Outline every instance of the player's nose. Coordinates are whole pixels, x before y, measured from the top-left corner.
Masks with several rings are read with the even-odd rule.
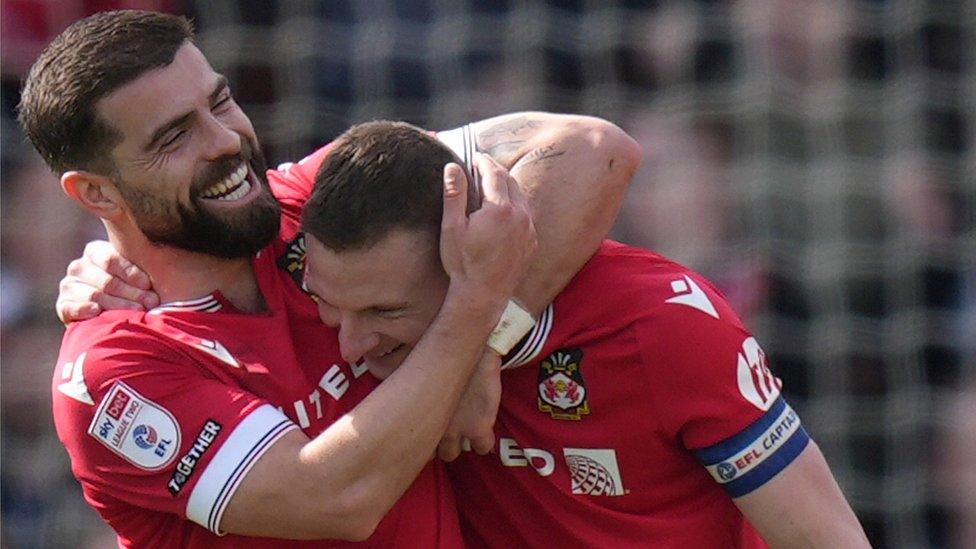
[[[212,160],[228,156],[238,155],[241,151],[242,136],[233,128],[226,124],[222,121],[214,117],[209,117],[206,125],[210,135],[208,142],[208,155]]]
[[[379,344],[379,336],[375,333],[365,330],[363,326],[358,326],[356,322],[348,319],[343,319],[340,326],[339,340],[340,346],[340,351],[343,358],[347,363],[354,364],[361,360],[367,353]]]

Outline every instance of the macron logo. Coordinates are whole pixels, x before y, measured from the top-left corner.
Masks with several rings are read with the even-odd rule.
[[[198,347],[202,350],[224,362],[234,368],[238,368],[241,366],[238,362],[224,346],[218,340],[210,340],[202,339]]]
[[[71,398],[88,405],[94,405],[94,402],[88,391],[84,375],[83,364],[85,359],[86,353],[81,353],[75,361],[65,363],[62,369],[62,379],[67,380],[58,385],[57,389],[62,393]]]
[[[701,311],[719,320],[719,314],[703,290],[689,277],[686,274],[682,279],[671,281],[671,288],[677,295],[666,300],[667,303],[675,303],[689,306]]]

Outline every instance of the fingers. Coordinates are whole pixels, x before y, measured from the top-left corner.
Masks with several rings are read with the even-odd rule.
[[[101,266],[85,258],[73,260],[68,269],[68,274],[61,284],[61,292],[67,299],[80,302],[84,299],[99,300],[99,304],[106,309],[121,308],[130,309],[151,308],[158,304],[159,299],[155,292],[130,285],[127,281],[109,272],[107,264]],[[124,268],[120,262],[112,261],[111,263],[115,269]],[[121,303],[129,303],[133,304],[120,307],[112,306]],[[138,270],[133,264],[132,268]]]
[[[82,257],[71,262],[67,270],[67,275],[61,286],[62,295],[69,301],[82,303],[82,298],[92,298],[91,291],[86,286],[94,288],[102,292],[96,297],[105,300],[98,303],[104,309],[118,308],[133,309],[150,309],[159,305],[159,297],[152,289],[151,281],[148,275],[128,260],[120,255],[108,241],[92,241],[87,244]]]
[[[92,318],[96,316],[102,311],[98,304],[91,302],[87,302],[81,303],[58,300],[56,304],[56,310],[58,317],[63,324],[67,324]]]
[[[149,277],[135,266],[117,254],[112,248],[110,253],[100,247],[100,242],[89,243],[84,256],[71,262],[68,267],[66,276],[60,281],[56,310],[59,318],[65,324],[90,318],[110,309],[149,310],[159,305],[159,297],[154,291],[131,285],[149,286]],[[112,273],[124,275],[125,280]]]
[[[437,450],[438,456],[442,461],[449,462],[453,461],[459,457],[461,453],[461,445],[459,436],[448,436],[446,435],[439,444]]]
[[[465,225],[466,221],[467,185],[466,177],[462,168],[457,163],[447,163],[444,168],[444,199],[442,225],[442,230],[454,227],[461,227]]]
[[[93,294],[93,298],[94,303],[104,310],[118,310],[122,309],[131,310],[147,310],[153,308],[155,305],[148,307],[145,306],[142,301],[135,301],[111,295],[110,294],[97,290]],[[156,305],[158,305],[158,298],[155,298]]]
[[[527,197],[516,179],[506,172],[508,176],[506,179],[509,199],[516,207],[525,209],[527,211],[531,211]]]
[[[437,451],[439,459],[446,462],[451,462],[458,458],[462,452],[468,452],[473,451],[480,455],[485,455],[493,451],[495,439],[493,433],[488,435],[468,437],[461,437],[457,435],[445,435],[439,444]]]
[[[474,451],[479,455],[485,455],[492,451],[494,447],[495,439],[494,434],[492,433],[484,436],[474,437],[470,438],[470,447],[469,449]]]
[[[116,310],[120,309],[133,310],[144,310],[142,303],[115,297],[105,294],[99,290],[71,277],[66,277],[62,282],[62,291],[56,303],[56,311],[59,318],[64,324],[88,319],[98,315],[105,310]]]
[[[90,303],[94,304],[105,310],[116,309],[135,309],[152,308],[159,304],[159,299],[155,292],[134,288],[96,267],[90,265],[82,267],[81,275],[71,274],[77,270],[69,267],[68,274],[60,281],[58,302],[83,304]]]
[[[510,202],[510,175],[506,169],[489,156],[480,153],[475,155],[475,164],[481,175],[483,197],[486,202],[499,203]]]
[[[93,264],[109,274],[120,279],[127,284],[139,289],[148,290],[152,288],[151,282],[148,275],[124,257],[120,255],[110,243],[105,241],[91,241],[86,246],[83,257],[88,258]]]
[[[146,310],[150,310],[157,307],[161,304],[161,300],[158,294],[152,291],[145,292],[141,301],[142,305]]]

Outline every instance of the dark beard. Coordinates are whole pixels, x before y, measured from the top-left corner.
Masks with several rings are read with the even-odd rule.
[[[189,251],[229,259],[250,257],[269,244],[279,231],[281,210],[276,198],[271,194],[266,174],[267,168],[265,158],[256,143],[250,143],[245,139],[241,155],[223,159],[214,163],[204,176],[195,181],[191,193],[192,207],[181,203],[176,205],[178,222],[157,224],[149,221],[154,218],[159,219],[168,208],[155,197],[148,196],[126,197],[134,212],[137,224],[149,241],[155,244],[175,247]],[[216,213],[206,206],[200,192],[233,172],[243,161],[247,161],[258,182],[261,194],[242,210]]]

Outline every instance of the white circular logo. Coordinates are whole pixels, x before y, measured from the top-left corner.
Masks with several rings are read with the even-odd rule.
[[[770,372],[765,354],[754,337],[749,337],[743,343],[742,351],[738,353],[737,362],[737,380],[739,389],[744,398],[761,410],[767,411],[780,393],[781,381]]]
[[[570,470],[572,494],[601,495],[615,495],[617,491],[614,480],[611,474],[602,464],[588,457],[579,455],[567,455],[566,460]]]

